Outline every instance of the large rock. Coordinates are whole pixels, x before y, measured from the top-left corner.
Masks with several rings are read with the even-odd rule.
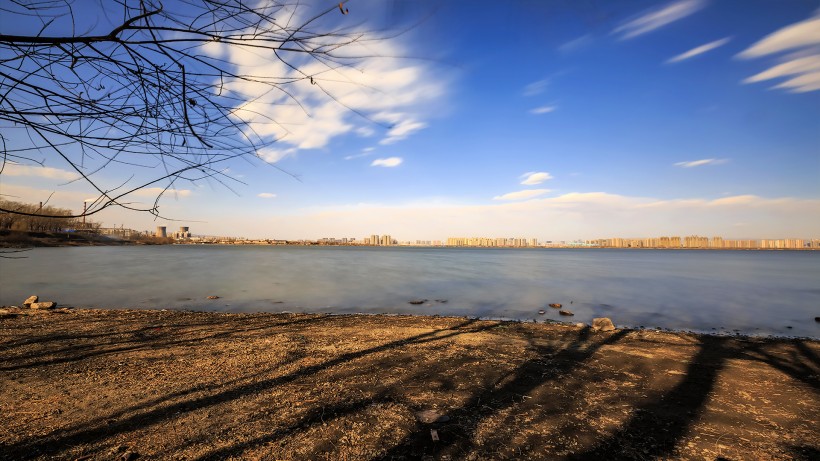
[[[30,308],[33,309],[51,309],[56,307],[58,303],[49,301],[50,302],[37,302],[31,303]]]
[[[33,295],[29,297],[23,302],[23,307],[30,307],[32,303],[36,303],[39,299],[37,295]]]
[[[605,317],[603,318],[594,318],[592,322],[591,329],[594,331],[612,331],[616,329],[611,319]]]

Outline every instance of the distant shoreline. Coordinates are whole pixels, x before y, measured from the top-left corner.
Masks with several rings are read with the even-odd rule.
[[[9,233],[0,233],[0,248],[15,248],[81,247],[94,246],[139,246],[144,245],[153,246],[160,245],[193,246],[201,247],[212,246],[242,247],[246,246],[261,247],[331,247],[376,248],[429,249],[468,249],[491,250],[559,250],[571,249],[580,250],[675,250],[698,251],[818,251],[820,248],[702,248],[634,247],[560,246],[516,247],[508,247],[425,245],[388,245],[296,243],[248,243],[236,242],[232,243],[210,242],[161,242],[122,240],[99,236],[77,233],[39,233],[35,232],[27,233]]]

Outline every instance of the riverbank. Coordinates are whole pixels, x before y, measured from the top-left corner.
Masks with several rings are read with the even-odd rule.
[[[5,459],[228,459],[648,459],[660,457],[687,459],[816,459],[820,445],[817,423],[820,418],[820,343],[811,340],[740,338],[638,330],[596,332],[575,326],[471,320],[464,318],[393,316],[198,313],[173,311],[60,309],[47,311],[5,308],[0,317],[0,451]]]

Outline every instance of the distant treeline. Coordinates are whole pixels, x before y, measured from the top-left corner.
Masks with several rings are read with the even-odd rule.
[[[0,208],[19,212],[32,214],[38,216],[28,216],[4,211],[0,211],[0,229],[7,230],[38,232],[57,232],[67,229],[85,230],[94,231],[99,229],[101,224],[88,221],[84,223],[82,218],[70,218],[75,213],[71,210],[49,206],[43,206],[6,200],[0,200]]]

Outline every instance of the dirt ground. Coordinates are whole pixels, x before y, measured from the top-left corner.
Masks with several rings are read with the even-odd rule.
[[[197,313],[169,311],[68,309],[52,311],[6,308],[0,310],[0,459],[187,460],[226,459],[338,460],[631,459],[820,459],[820,343],[811,340],[726,337],[638,330],[619,330],[605,333],[575,326],[473,320],[464,318]]]

